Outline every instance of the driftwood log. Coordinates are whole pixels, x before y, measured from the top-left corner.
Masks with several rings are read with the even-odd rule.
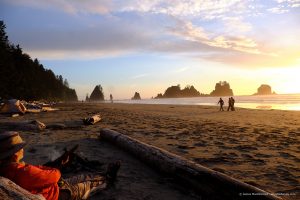
[[[26,120],[28,121],[16,122],[10,122],[6,123],[6,127],[7,126],[14,130],[32,131],[41,131],[45,129],[46,127],[47,126],[43,123],[37,120]]]
[[[0,199],[3,200],[45,200],[45,198],[41,195],[36,195],[32,194],[26,190],[22,188],[10,180],[6,178],[2,177],[0,177]]]
[[[244,200],[249,199],[272,200],[282,200],[282,198],[253,186],[240,181],[222,173],[212,170],[194,162],[188,160],[164,150],[147,144],[117,132],[107,129],[102,129],[100,132],[100,138],[110,142],[129,152],[145,163],[165,174],[175,178],[178,181],[194,190],[196,193],[200,194],[203,199],[222,200]]]
[[[83,119],[83,123],[86,125],[92,125],[100,121],[101,120],[101,116],[98,114],[96,115],[95,115],[91,117],[85,118]]]

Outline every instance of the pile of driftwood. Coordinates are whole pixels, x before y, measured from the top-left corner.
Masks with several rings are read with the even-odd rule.
[[[8,130],[13,130],[32,131],[41,131],[47,128],[48,129],[57,129],[76,128],[80,127],[81,125],[78,124],[74,126],[67,126],[66,124],[62,123],[48,124],[46,127],[46,124],[40,121],[36,120],[25,120],[27,121],[13,122],[7,122],[3,125],[6,126]],[[97,114],[90,117],[85,118],[82,120],[84,125],[93,125],[98,122],[102,119],[100,115],[98,114]]]
[[[46,112],[59,110],[57,108],[53,108],[51,107],[55,104],[52,103],[48,104],[41,102],[35,101],[37,102],[30,102],[22,101],[15,99],[12,99],[4,101],[0,104],[0,113],[12,116],[12,117],[16,117],[20,115],[22,115],[26,113],[33,113]]]

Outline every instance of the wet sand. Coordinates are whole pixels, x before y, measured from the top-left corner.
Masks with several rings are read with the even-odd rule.
[[[281,193],[292,199],[299,197],[300,185],[300,111],[259,110],[238,109],[234,112],[219,112],[217,107],[208,106],[151,105],[74,103],[57,105],[60,111],[27,114],[23,116],[12,118],[0,116],[0,130],[6,130],[13,127],[7,127],[8,122],[20,122],[26,120],[38,120],[46,124],[50,128],[43,131],[24,131],[20,130],[21,134],[29,143],[26,149],[25,161],[36,164],[41,164],[59,155],[65,146],[70,146],[80,143],[79,153],[90,159],[103,161],[105,163],[119,159],[123,161],[118,180],[114,188],[101,194],[102,199],[200,199],[186,188],[179,187],[167,178],[153,171],[127,154],[105,142],[99,141],[97,137],[101,128],[109,128],[130,136],[152,145],[159,147],[218,171],[273,193]],[[100,112],[103,120],[95,125],[87,126],[82,125],[82,119]]]

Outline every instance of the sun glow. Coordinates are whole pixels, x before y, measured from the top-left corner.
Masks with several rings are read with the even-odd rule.
[[[272,78],[271,84],[273,89],[278,93],[284,94],[295,93],[300,93],[300,87],[299,89],[300,81],[299,75],[300,73],[300,65],[296,67],[283,68],[273,69],[272,75],[271,80]]]

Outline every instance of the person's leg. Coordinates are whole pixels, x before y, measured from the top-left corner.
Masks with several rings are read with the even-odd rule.
[[[75,176],[64,180],[62,185],[60,188],[61,195],[59,196],[59,200],[63,200],[67,199],[74,200],[86,199],[96,193],[106,188],[115,181],[118,171],[122,162],[118,161],[117,162],[109,164],[107,170],[105,174],[105,176],[88,174]]]
[[[91,194],[92,193],[105,189],[107,185],[105,176],[95,175],[79,175],[64,180],[64,184],[61,188],[60,190],[61,194],[59,199],[64,199],[65,197],[63,196],[68,196],[68,191],[69,193],[69,199],[74,200],[87,199]]]
[[[70,189],[60,189],[59,193],[59,197],[58,200],[70,200],[72,196],[71,193]]]

